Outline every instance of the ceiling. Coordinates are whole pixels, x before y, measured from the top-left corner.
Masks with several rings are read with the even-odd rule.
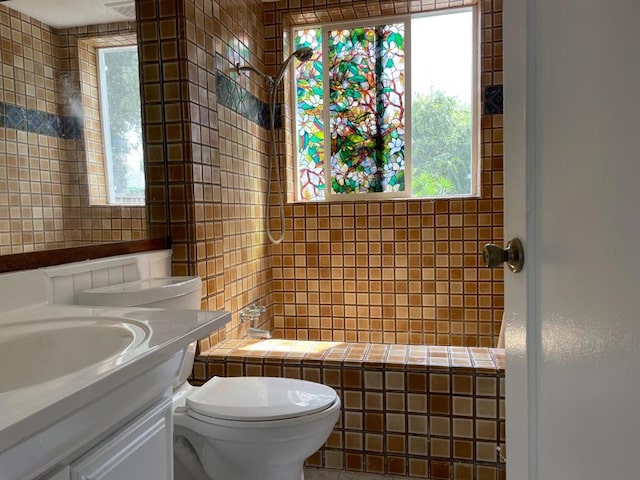
[[[54,28],[62,28],[126,21],[135,19],[135,4],[133,0],[12,0],[2,2],[8,7],[30,16]]]

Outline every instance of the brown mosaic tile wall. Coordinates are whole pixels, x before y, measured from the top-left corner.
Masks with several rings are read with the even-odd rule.
[[[480,266],[480,253],[485,242],[503,242],[503,188],[502,115],[481,115],[481,195],[479,199],[378,201],[286,205],[287,234],[283,243],[272,247],[275,309],[274,328],[275,336],[290,339],[385,343],[479,346],[494,346],[497,342],[503,309],[503,275],[501,269],[490,270]],[[273,72],[280,61],[283,32],[292,25],[430,10],[472,4],[476,1],[368,1],[340,2],[284,0],[266,5],[266,43],[278,52],[267,56],[268,68]],[[502,84],[502,0],[480,0],[481,22],[481,87]],[[286,147],[289,159],[293,158],[290,134]]]
[[[203,350],[227,335],[235,335],[239,327],[238,311],[255,302],[269,308],[261,327],[271,328],[268,318],[272,318],[271,267],[268,245],[263,234],[263,212],[266,171],[266,132],[254,123],[218,104],[216,88],[216,70],[233,76],[231,68],[237,62],[258,62],[264,57],[262,3],[257,0],[246,2],[221,1],[205,2],[190,0],[138,0],[136,4],[141,57],[141,75],[143,86],[143,125],[146,144],[148,191],[148,211],[152,236],[170,235],[173,241],[173,274],[200,274],[204,283],[202,307],[210,309],[225,309],[233,312],[233,319],[226,331],[217,332],[201,342]],[[240,81],[254,94],[264,98],[264,87],[251,78]]]
[[[144,207],[116,207],[90,206],[88,200],[88,182],[83,141],[23,129],[0,127],[0,255],[106,242],[147,238]],[[78,111],[71,108],[79,105],[78,39],[118,33],[135,33],[133,24],[125,23],[57,30],[27,16],[0,5],[0,30],[2,65],[0,72],[0,101],[6,104],[52,115],[77,115]]]
[[[446,480],[505,480],[505,467],[497,452],[498,445],[505,452],[504,351],[496,349],[453,347],[440,347],[273,340],[227,340],[201,355],[194,371],[194,383],[201,383],[213,376],[273,376],[310,380],[332,386],[338,392],[343,405],[341,417],[323,448],[307,460],[306,465],[372,473]]]
[[[75,142],[65,152],[67,171],[63,200],[64,212],[64,227],[67,246],[118,241],[136,240],[148,238],[145,206],[127,206],[91,205],[90,196],[90,173],[88,169],[88,156],[97,148],[88,149],[86,144],[96,145],[95,131],[84,131],[80,140]],[[80,63],[89,61],[86,50],[88,45],[108,44],[113,45],[135,42],[135,25],[133,21],[56,30],[58,43],[57,68],[59,94],[62,106],[62,113],[70,116],[77,115],[77,109],[88,102],[82,95],[82,82],[91,83],[85,72],[81,72]]]
[[[19,253],[62,245],[64,241],[62,202],[62,186],[60,152],[65,142],[61,139],[0,126],[0,254]],[[51,29],[22,15],[17,15],[4,6],[0,5],[0,31],[2,62],[0,90],[0,101],[33,109],[38,109],[52,114],[57,112],[56,95],[56,85],[54,79],[54,40]]]

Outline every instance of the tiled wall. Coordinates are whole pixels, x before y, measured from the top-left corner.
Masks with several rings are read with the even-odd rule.
[[[264,235],[264,211],[266,184],[266,130],[257,124],[257,115],[247,115],[247,105],[260,105],[257,101],[234,102],[229,96],[229,84],[221,90],[218,76],[237,80],[232,68],[235,63],[249,61],[260,68],[264,54],[262,2],[255,0],[245,2],[225,1],[200,2],[193,0],[138,0],[136,4],[141,57],[143,119],[149,188],[148,212],[152,237],[171,235],[174,251],[173,274],[199,274],[204,281],[203,308],[226,309],[234,314],[227,332],[219,332],[201,342],[204,349],[227,334],[233,334],[239,324],[238,311],[256,301],[269,309],[264,327],[269,328],[268,319],[272,318],[271,263],[269,246]],[[266,96],[263,84],[253,77],[239,79],[245,89],[236,91],[246,97],[246,90],[264,103]]]
[[[201,382],[214,375],[243,376],[274,376],[309,380],[330,385],[338,392],[343,404],[341,417],[323,448],[308,459],[307,465],[372,473],[446,480],[503,480],[505,476],[504,464],[497,451],[497,446],[505,454],[504,354],[502,350],[478,348],[356,344],[276,340],[260,341],[227,340],[201,355],[194,371],[194,381]]]
[[[478,267],[481,244],[502,241],[502,117],[499,109],[488,109],[482,120],[482,196],[481,200],[362,202],[286,206],[288,233],[282,245],[268,246],[264,234],[267,135],[259,116],[219,97],[222,85],[239,85],[258,99],[257,107],[267,99],[264,85],[257,75],[235,75],[232,64],[248,62],[273,74],[281,58],[282,28],[294,23],[388,13],[431,9],[443,2],[366,2],[302,4],[293,0],[274,3],[218,1],[204,4],[189,0],[137,1],[141,54],[150,224],[153,236],[171,235],[175,244],[174,274],[199,274],[205,282],[204,307],[236,311],[255,301],[268,307],[266,328],[274,318],[276,334],[289,338],[317,338],[355,341],[465,345],[492,345],[497,337],[502,309],[502,272]],[[44,244],[59,245],[136,238],[144,234],[145,215],[142,208],[90,207],[83,203],[87,192],[85,164],[75,140],[43,133],[45,126],[35,131],[33,111],[48,112],[61,133],[70,113],[62,107],[60,84],[77,82],[69,70],[77,60],[77,39],[97,34],[97,28],[58,32],[0,6],[4,84],[0,134],[0,166],[7,174],[0,180],[0,253],[38,249]],[[501,0],[482,0],[482,88],[501,85]],[[98,33],[121,34],[131,28],[130,24],[116,24]],[[7,128],[9,110],[23,120],[21,128]],[[24,46],[7,40],[14,34],[28,39]],[[58,71],[58,83],[50,79]]]
[[[147,237],[146,214],[144,206],[106,206],[89,204],[90,192],[87,158],[91,151],[87,147],[87,142],[94,144],[96,138],[85,131],[73,148],[65,151],[68,169],[68,181],[64,188],[63,203],[64,207],[66,244],[77,245],[142,239]],[[71,28],[56,31],[59,44],[59,53],[57,57],[60,94],[63,115],[74,116],[78,105],[87,103],[86,98],[82,98],[80,62],[89,60],[82,53],[81,44],[120,43],[133,40],[135,36],[135,24],[127,22],[95,26]]]
[[[502,271],[479,267],[482,244],[502,241],[502,119],[498,96],[492,95],[482,119],[482,198],[445,201],[351,202],[286,206],[287,235],[282,245],[268,246],[264,234],[267,134],[260,109],[266,97],[263,81],[256,75],[237,76],[231,67],[240,61],[273,74],[282,58],[282,32],[288,25],[369,14],[378,15],[463,5],[474,2],[351,2],[347,4],[280,2],[275,3],[216,1],[210,3],[138,0],[138,35],[141,42],[142,75],[150,222],[153,236],[171,235],[174,243],[174,274],[198,274],[205,280],[204,308],[238,310],[256,301],[268,307],[266,328],[273,318],[276,335],[288,338],[447,345],[494,346],[498,336],[503,304]],[[501,86],[501,0],[481,1],[481,81],[483,89]],[[289,138],[287,160],[291,159],[290,133],[279,131],[279,139]],[[214,335],[203,347],[225,336]],[[235,314],[231,329],[238,325]]]
[[[287,205],[286,210],[287,234],[283,243],[272,247],[276,336],[283,338],[359,342],[480,346],[495,346],[498,337],[503,307],[503,269],[490,270],[480,266],[480,253],[485,242],[503,243],[503,172],[501,94],[502,74],[502,0],[480,0],[481,20],[481,82],[483,93],[488,92],[481,121],[481,197],[477,199],[351,202]],[[267,70],[273,72],[281,58],[282,35],[291,25],[422,11],[473,4],[473,0],[427,1],[368,1],[340,2],[284,0],[266,4],[266,44],[278,51],[267,55]],[[294,158],[289,134],[286,148],[289,159]]]
[[[121,240],[134,240],[146,237],[145,207],[120,207],[90,206],[88,200],[88,184],[81,122],[78,117],[80,88],[78,66],[78,39],[136,32],[133,24],[123,23],[63,30],[56,30],[38,21],[0,5],[0,29],[2,65],[0,74],[0,255]]]

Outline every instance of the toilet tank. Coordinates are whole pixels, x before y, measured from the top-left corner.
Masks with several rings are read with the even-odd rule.
[[[77,303],[81,305],[161,308],[173,310],[200,310],[200,306],[202,282],[199,277],[188,277],[174,277],[152,278],[108,286],[79,292],[77,296]],[[178,380],[172,387],[178,388],[186,382],[192,371],[196,348],[195,341],[187,347],[184,352]]]
[[[119,306],[126,307],[131,306],[155,308],[200,310],[202,280],[198,277],[188,277],[175,277],[153,278],[113,285],[79,292],[77,298],[78,304],[83,305],[106,306]]]

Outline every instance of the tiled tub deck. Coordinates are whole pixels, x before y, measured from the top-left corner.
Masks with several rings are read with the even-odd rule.
[[[307,460],[307,466],[422,478],[466,480],[505,480],[505,469],[501,456],[505,455],[504,351],[500,349],[453,347],[280,340],[227,340],[200,354],[195,364],[193,383],[200,384],[213,376],[274,376],[303,379],[323,383],[336,389],[342,399],[343,411],[339,421],[323,448]]]

